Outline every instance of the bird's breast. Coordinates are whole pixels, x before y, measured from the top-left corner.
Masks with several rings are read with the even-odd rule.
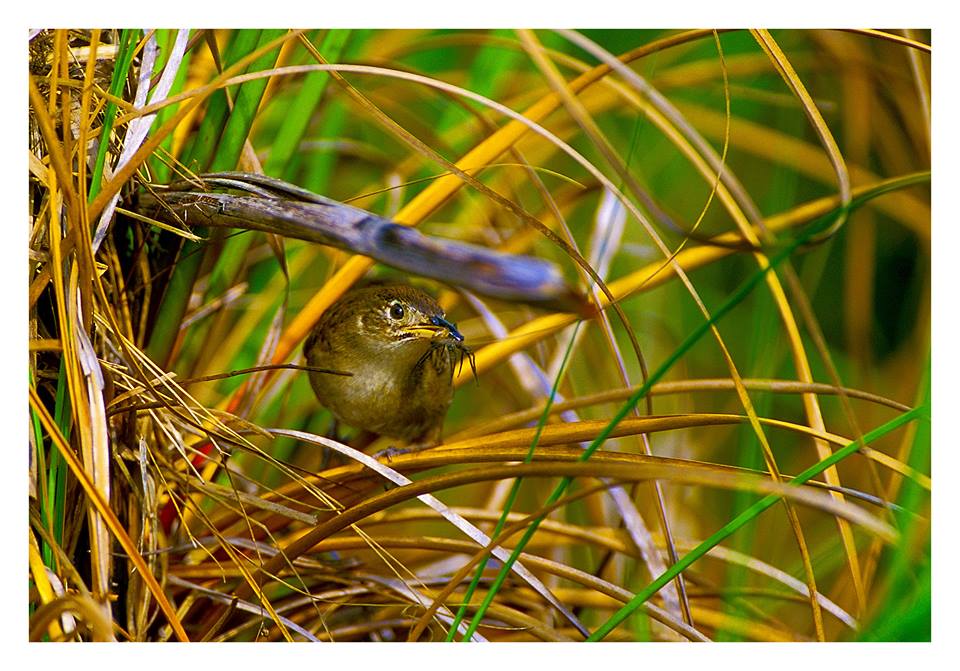
[[[431,348],[427,342],[409,343],[402,348],[394,348],[383,351],[368,351],[359,356],[337,357],[339,365],[333,367],[321,351],[308,358],[309,365],[334,368],[351,372],[352,376],[338,376],[312,372],[309,377],[319,400],[340,420],[349,425],[413,442],[426,434],[438,432],[452,399],[452,354],[447,347]]]

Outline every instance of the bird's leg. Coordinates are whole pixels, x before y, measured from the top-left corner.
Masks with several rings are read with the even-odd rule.
[[[329,427],[326,432],[327,437],[337,442],[342,442],[339,437],[339,422],[337,418],[332,415]],[[329,467],[334,450],[324,446],[323,453],[320,465],[320,470],[325,470]]]
[[[327,436],[331,439],[337,442],[343,442],[339,434],[339,421],[336,417],[331,415],[330,425],[327,432]]]
[[[331,415],[329,427],[326,433],[326,437],[339,443],[346,443],[346,436],[342,435],[340,430],[343,426],[336,416]],[[322,470],[332,466],[340,464],[339,452],[325,447],[321,465]],[[362,432],[354,441],[363,436],[365,432]],[[362,449],[366,444],[362,444],[357,449]]]
[[[355,449],[362,451],[364,451],[377,439],[377,434],[368,430],[362,429],[350,440],[349,445]]]

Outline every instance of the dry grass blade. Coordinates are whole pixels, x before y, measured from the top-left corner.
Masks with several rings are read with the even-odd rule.
[[[175,76],[182,62],[187,43],[188,30],[179,30],[174,47],[168,58],[160,79],[152,93],[151,100],[162,100],[167,96],[174,82]],[[127,127],[127,133],[116,168],[120,169],[129,161],[145,140],[156,115],[146,115],[134,119]],[[99,247],[106,235],[119,196],[119,192],[109,201],[100,217],[92,242],[94,250]],[[134,105],[136,107],[143,107],[146,103],[146,96],[150,83],[151,67],[142,67],[148,63],[141,64],[141,79]],[[153,55],[151,61],[156,58],[156,37],[152,34],[147,46],[153,46],[148,52]]]
[[[838,389],[832,385],[820,383],[803,383],[785,380],[768,380],[742,379],[743,384],[748,390],[790,394],[811,393],[833,395],[843,394],[850,398],[859,399],[882,405],[901,412],[909,410],[910,406],[860,390],[849,388]],[[543,404],[524,410],[499,417],[459,432],[450,438],[465,438],[495,433],[527,424],[536,420],[543,413]],[[681,380],[657,383],[651,389],[650,396],[688,393],[700,391],[735,390],[735,383],[729,379],[702,379],[698,380]],[[628,388],[602,392],[573,399],[561,400],[551,406],[551,415],[598,404],[625,400],[639,389],[638,385]]]
[[[31,532],[30,537],[28,561],[30,572],[40,597],[40,601],[45,605],[53,602],[56,597],[45,567],[39,553],[36,540]],[[56,618],[51,618],[47,626],[49,635],[52,640],[60,640],[65,638],[63,629]],[[97,616],[101,615],[98,608]],[[34,636],[30,640],[37,640]]]
[[[69,613],[76,613],[90,628],[93,641],[104,642],[116,642],[111,621],[96,602],[89,598],[75,595],[66,595],[55,599],[37,609],[31,618],[31,625],[29,633],[29,641],[41,641],[46,628],[54,625],[56,619],[64,616]]]
[[[868,36],[904,45],[916,50],[930,54],[932,50],[930,45],[913,39],[885,31],[870,29],[847,29],[851,32]]]
[[[842,202],[848,202],[851,197],[850,178],[842,155],[833,136],[802,81],[777,43],[767,29],[759,29],[752,31],[757,41],[768,55],[782,77],[801,102],[804,111],[817,133],[819,138],[833,165],[836,174]]]
[[[149,570],[133,542],[125,531],[117,518],[64,440],[45,407],[36,394],[32,386],[29,390],[31,407],[36,412],[52,440],[86,492],[93,506],[103,517],[107,525],[138,570],[169,622],[179,640],[185,642],[189,640],[179,620],[156,579]]]
[[[376,495],[322,524],[298,541],[296,549],[302,551],[372,512],[385,509],[399,500],[406,500],[424,493],[473,482],[495,480],[506,477],[537,476],[603,477],[629,481],[660,479],[681,483],[698,484],[731,489],[747,489],[758,493],[773,494],[793,500],[854,522],[889,543],[895,542],[898,533],[889,525],[852,504],[836,501],[827,493],[773,481],[768,478],[721,472],[704,465],[686,462],[662,463],[611,463],[582,461],[578,462],[552,462],[475,467],[465,471],[423,478],[402,488]]]

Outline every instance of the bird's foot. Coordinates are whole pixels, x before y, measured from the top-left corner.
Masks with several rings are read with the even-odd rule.
[[[394,446],[390,446],[382,450],[377,451],[372,455],[374,459],[380,460],[391,461],[393,457],[407,452],[407,448],[399,448]]]
[[[383,459],[389,462],[394,457],[399,455],[412,453],[421,451],[435,446],[435,443],[421,443],[402,447],[390,446],[371,455],[376,459]]]

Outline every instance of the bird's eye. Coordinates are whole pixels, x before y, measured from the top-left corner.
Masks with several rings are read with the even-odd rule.
[[[390,305],[389,313],[390,317],[396,320],[403,319],[404,315],[404,310],[403,306],[399,303],[394,303]]]

